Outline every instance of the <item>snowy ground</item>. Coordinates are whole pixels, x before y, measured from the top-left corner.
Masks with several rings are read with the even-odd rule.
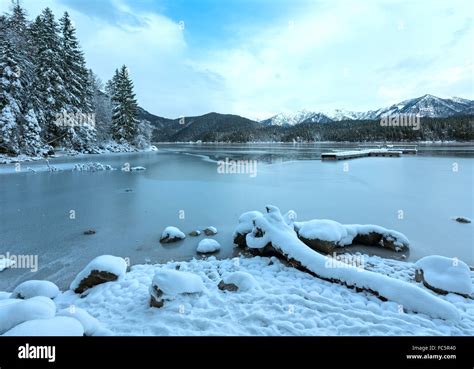
[[[202,260],[192,260],[188,262],[171,262],[164,265],[136,265],[119,281],[106,283],[95,287],[83,298],[69,290],[55,299],[58,309],[74,306],[85,310],[100,321],[105,329],[111,330],[116,335],[324,335],[474,335],[474,300],[451,294],[438,297],[453,304],[462,316],[458,322],[431,318],[425,315],[402,311],[396,303],[388,301],[384,302],[367,292],[357,292],[341,285],[330,283],[285,265],[275,258],[242,256],[234,259],[218,260],[213,257]],[[149,289],[155,272],[163,268],[176,269],[179,265],[179,270],[195,273],[201,277],[206,288],[203,294],[181,295],[161,308],[149,307],[150,295]],[[365,268],[398,279],[414,283],[415,264],[364,255]],[[228,274],[236,271],[250,273],[256,281],[255,289],[233,292],[218,290],[217,285]]]

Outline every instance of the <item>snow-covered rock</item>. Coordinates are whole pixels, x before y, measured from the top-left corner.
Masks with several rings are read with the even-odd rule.
[[[278,208],[274,206],[267,206],[267,214],[255,219],[253,231],[246,235],[246,243],[250,249],[261,249],[269,245],[288,260],[290,264],[306,270],[321,278],[333,281],[338,281],[347,285],[374,292],[380,296],[400,304],[405,309],[426,314],[434,318],[439,318],[456,321],[460,319],[460,313],[453,305],[436,297],[424,290],[412,284],[369,271],[335,260],[328,266],[326,257],[311,249],[298,238],[294,228],[286,224]]]
[[[317,219],[304,222],[295,222],[294,227],[297,232],[300,239],[306,244],[315,250],[327,253],[332,253],[336,247],[342,247],[353,244],[359,244],[371,246],[378,246],[396,251],[402,251],[408,249],[409,245],[409,241],[407,237],[399,232],[375,225],[364,225],[354,224],[344,225],[332,220],[320,219]]]
[[[38,296],[26,300],[16,299],[6,299],[0,300],[0,334],[1,334],[23,322],[35,319],[48,319],[54,317],[56,310],[56,305],[51,299],[42,296]]]
[[[77,293],[81,293],[90,288],[103,283],[116,280],[126,274],[127,264],[123,258],[109,255],[103,255],[95,258],[80,272],[72,282],[70,286],[70,289]]]
[[[222,280],[226,285],[235,285],[239,291],[247,291],[259,288],[258,284],[254,277],[250,273],[244,272],[239,271],[237,272],[230,273],[224,276]]]
[[[200,253],[212,253],[217,251],[220,250],[221,246],[216,240],[207,238],[200,241],[197,248],[197,252]]]
[[[15,288],[11,294],[11,298],[28,299],[32,297],[39,296],[44,296],[53,299],[60,293],[60,291],[57,285],[49,281],[37,280],[30,280],[22,283]]]
[[[188,235],[192,237],[196,237],[201,235],[201,231],[199,230],[194,230],[188,233]]]
[[[88,163],[81,163],[75,164],[74,168],[72,169],[75,171],[84,171],[88,172],[107,171],[114,170],[114,168],[113,167],[109,165],[105,165],[98,162],[90,162]]]
[[[315,219],[302,223],[298,231],[298,235],[303,242],[312,248],[319,251],[330,253],[337,247],[344,245],[344,242],[347,238],[347,231],[345,227],[339,223],[332,220],[320,219]]]
[[[75,307],[73,308],[68,308],[58,311],[57,316],[64,316],[76,319],[82,324],[84,331],[85,336],[109,335],[111,332],[107,329],[105,329],[97,319],[93,317],[85,310],[80,308]]]
[[[16,326],[5,333],[4,336],[24,336],[28,337],[35,336],[83,336],[84,333],[84,329],[81,323],[76,319],[63,316],[59,316],[49,319],[36,319],[27,321]]]
[[[466,296],[470,296],[473,290],[472,281],[470,275],[470,270],[468,265],[462,261],[455,258],[450,258],[437,255],[433,255],[424,257],[416,262],[416,266],[421,273],[421,277],[424,285],[438,293],[445,294],[449,292],[457,293]]]
[[[162,233],[160,240],[161,243],[169,243],[174,242],[185,239],[186,237],[184,233],[179,229],[173,226],[169,226],[165,228],[165,229]]]
[[[207,227],[203,230],[206,236],[210,236],[218,234],[217,233],[217,229],[215,227],[211,226]]]
[[[241,247],[246,247],[245,235],[252,231],[253,227],[253,222],[257,217],[262,216],[262,213],[258,211],[251,211],[243,213],[238,220],[238,224],[233,234],[233,243]]]
[[[155,273],[149,292],[151,297],[150,305],[154,307],[159,307],[163,306],[165,300],[170,300],[181,294],[190,294],[203,292],[205,288],[201,277],[193,273],[175,270],[161,269]]]

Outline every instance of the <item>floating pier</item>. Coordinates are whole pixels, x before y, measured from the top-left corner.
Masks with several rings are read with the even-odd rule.
[[[369,149],[363,150],[343,151],[327,153],[321,153],[321,160],[345,160],[364,157],[399,157],[402,155],[402,151],[395,150],[391,149],[387,149]]]

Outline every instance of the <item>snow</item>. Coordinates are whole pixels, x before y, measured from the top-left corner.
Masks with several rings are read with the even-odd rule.
[[[204,285],[201,278],[196,274],[183,271],[171,270],[162,269],[156,272],[153,278],[152,286],[157,287],[166,295],[171,296],[187,293],[198,293],[204,291]]]
[[[94,172],[101,171],[114,170],[114,168],[113,167],[109,165],[105,165],[98,162],[89,162],[91,163],[87,163],[77,164],[75,165],[73,170],[76,171],[81,171]]]
[[[285,265],[275,257],[241,257],[219,260],[214,257],[184,262],[172,262],[162,265],[136,265],[119,281],[99,285],[83,298],[69,291],[55,299],[56,304],[73,305],[86,311],[97,319],[115,335],[201,336],[218,335],[228,336],[265,335],[277,336],[284,335],[338,335],[362,336],[425,335],[474,335],[474,301],[455,294],[439,296],[440,300],[453,305],[463,317],[460,321],[434,319],[425,313],[416,314],[392,301],[382,301],[367,291],[357,292],[344,286],[317,278],[309,274]],[[190,272],[200,277],[207,292],[197,295],[180,294],[159,309],[149,307],[150,294],[149,289],[155,272],[174,271],[179,266],[181,272]],[[417,288],[413,278],[415,265],[411,263],[364,255],[365,266],[374,272],[386,275]],[[248,293],[242,292],[229,293],[218,289],[219,281],[236,272],[249,273],[260,287]]]
[[[0,291],[0,300],[9,299],[11,295],[11,293],[10,292]]]
[[[103,255],[97,257],[90,262],[76,277],[72,282],[70,286],[70,290],[75,290],[79,286],[81,281],[85,278],[88,277],[93,270],[108,272],[117,275],[119,278],[125,276],[127,268],[127,263],[123,258],[109,255]]]
[[[30,280],[22,283],[15,288],[12,293],[11,298],[17,298],[28,299],[37,296],[44,296],[53,299],[57,296],[60,292],[59,288],[53,283],[49,281],[35,280]]]
[[[251,211],[243,213],[239,218],[238,221],[239,223],[234,232],[233,237],[235,237],[237,233],[244,234],[251,232],[253,228],[253,220],[260,216],[262,216],[262,213],[258,211]]]
[[[165,239],[167,238],[171,239],[175,238],[179,239],[183,239],[186,237],[184,233],[179,229],[177,227],[171,226],[167,226],[163,232],[162,231],[161,239]]]
[[[307,239],[317,239],[326,241],[330,241],[338,243],[343,242],[343,240],[347,239],[347,232],[346,228],[339,223],[335,221],[322,219],[323,220],[316,219],[303,223],[299,229],[299,235]]]
[[[50,319],[40,319],[27,321],[16,326],[5,333],[4,336],[25,336],[29,337],[34,336],[83,336],[84,332],[84,329],[80,322],[74,318],[62,316],[58,316]]]
[[[250,273],[239,271],[225,275],[223,278],[224,283],[229,284],[233,284],[237,286],[239,291],[248,291],[260,288],[259,287],[258,283],[255,279]]]
[[[207,238],[201,240],[198,245],[197,250],[198,253],[212,253],[217,251],[220,250],[221,246],[216,240]]]
[[[251,248],[264,248],[269,242],[278,250],[289,258],[298,261],[303,266],[320,277],[337,280],[345,283],[350,286],[354,286],[365,289],[375,291],[385,298],[400,304],[406,309],[416,312],[427,314],[432,317],[455,321],[460,319],[460,315],[456,308],[451,304],[414,285],[392,278],[348,265],[339,261],[333,261],[330,268],[326,267],[327,258],[308,247],[299,240],[293,228],[285,223],[278,208],[274,206],[267,206],[268,213],[255,219],[255,226],[252,233],[247,234],[246,239],[247,245]],[[257,237],[257,228],[264,232],[263,237]]]
[[[8,258],[0,258],[0,272],[8,268],[13,267],[16,263],[15,261]]]
[[[27,300],[15,299],[6,299],[0,300],[0,334],[1,334],[23,322],[34,319],[46,319],[54,317],[56,311],[56,307],[53,301],[46,297],[38,296]]]
[[[109,335],[112,333],[107,329],[103,328],[101,323],[95,318],[91,316],[88,312],[83,309],[74,307],[70,307],[65,309],[58,311],[57,316],[64,316],[68,317],[73,318],[79,321],[83,327],[85,335],[90,336],[96,336]]]
[[[454,258],[449,258],[437,255],[433,255],[424,257],[416,262],[416,266],[423,271],[423,279],[431,286],[446,291],[469,295],[473,292],[472,283],[470,276],[471,273],[468,265],[462,261]]]
[[[376,225],[363,225],[355,224],[343,225],[333,220],[321,219],[317,219],[304,222],[295,222],[295,227],[297,230],[299,235],[310,240],[316,239],[333,242],[340,247],[351,245],[354,239],[357,235],[366,235],[370,233],[376,233],[382,235],[385,239],[393,241],[395,245],[401,248],[404,247],[408,247],[409,243],[410,243],[407,237],[402,233]]]

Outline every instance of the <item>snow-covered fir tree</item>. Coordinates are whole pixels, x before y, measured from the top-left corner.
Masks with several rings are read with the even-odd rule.
[[[66,136],[62,140],[63,143],[79,151],[88,151],[93,145],[96,140],[95,136],[96,134],[94,127],[95,123],[92,108],[92,100],[94,92],[90,83],[89,74],[83,54],[76,36],[76,32],[68,13],[66,11],[59,21],[61,32],[60,60],[63,84],[65,91],[62,109],[68,121],[64,128]]]
[[[35,109],[38,113],[38,117],[42,125],[44,134],[44,138],[48,144],[57,145],[58,141],[65,137],[67,133],[56,122],[62,110],[67,104],[67,99],[65,85],[63,78],[65,74],[62,69],[61,56],[61,42],[59,34],[59,26],[55,19],[54,15],[50,9],[46,8],[36,19],[33,24],[31,30],[33,40],[35,47],[34,64],[35,62],[35,73],[34,86],[35,94],[34,99]]]
[[[133,89],[133,83],[129,76],[128,69],[125,65],[119,70],[117,70],[112,80],[112,92],[113,110],[111,132],[113,139],[121,143],[134,144],[138,134],[138,128],[139,122],[137,118],[138,106]]]
[[[43,146],[40,135],[41,129],[37,120],[30,98],[32,93],[33,69],[33,64],[31,60],[32,47],[29,41],[29,26],[24,9],[18,3],[13,6],[11,17],[4,17],[0,23],[0,42],[1,52],[0,67],[2,90],[2,102],[0,106],[2,112],[0,119],[2,127],[4,146],[8,146],[6,151],[12,153],[24,153],[30,155],[35,155],[39,153]]]

